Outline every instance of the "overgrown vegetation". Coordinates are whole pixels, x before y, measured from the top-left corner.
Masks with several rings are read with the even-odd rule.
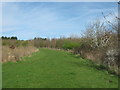
[[[38,49],[35,47],[34,46],[30,41],[26,41],[13,39],[6,39],[7,38],[9,37],[7,37],[4,39],[3,37],[2,40],[2,62],[13,61],[15,62],[21,60],[21,57],[29,55],[31,55],[31,53],[36,52]]]
[[[118,32],[117,23],[115,23],[119,20],[117,18],[113,19],[115,20],[114,23],[111,23],[109,20],[108,22],[105,16],[104,17],[106,21],[107,22],[103,22],[98,19],[94,21],[87,26],[83,36],[78,38],[79,37],[74,37],[64,38],[66,37],[60,38],[55,38],[51,39],[47,38],[36,37],[32,40],[28,40],[26,41],[14,39],[12,38],[14,37],[2,37],[3,40],[2,45],[8,47],[6,48],[10,48],[17,47],[15,48],[24,47],[25,52],[28,46],[30,46],[38,48],[43,47],[54,48],[59,49],[70,50],[75,54],[79,54],[81,57],[89,59],[96,63],[97,63],[105,67],[106,67],[106,69],[114,71],[117,74],[119,74],[118,68],[119,64],[118,57],[118,52],[120,51],[118,47]],[[13,38],[17,38],[18,37],[16,37]],[[7,52],[9,52],[8,50]]]
[[[77,56],[68,52],[57,50],[48,49],[44,48],[40,48],[39,52],[33,53],[31,57],[26,57],[22,58],[22,60],[16,63],[9,62],[4,64],[3,65],[3,88],[117,88],[118,86],[118,78],[116,75],[112,75],[107,72],[107,71],[103,69],[103,66],[96,65],[89,60],[84,59],[76,57]]]
[[[72,50],[75,54],[79,54],[81,57],[85,58],[90,59],[95,62],[106,67],[106,69],[114,71],[117,75],[119,73],[118,68],[119,64],[118,57],[119,48],[118,47],[118,32],[117,23],[118,19],[116,18],[114,19],[114,23],[107,21],[106,17],[104,17],[106,21],[107,22],[103,22],[99,20],[100,19],[95,20],[87,26],[85,31],[83,37],[78,38],[72,37],[68,38],[50,39],[52,40],[45,38],[37,38],[37,37],[33,40],[35,48],[36,47],[45,47],[61,49],[68,50]]]

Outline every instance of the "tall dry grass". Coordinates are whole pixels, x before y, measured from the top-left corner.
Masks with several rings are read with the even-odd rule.
[[[32,53],[37,51],[38,49],[32,46],[22,47],[24,46],[18,47],[16,47],[13,49],[8,46],[2,46],[2,62],[13,61],[15,62],[21,60],[21,57],[31,55]]]

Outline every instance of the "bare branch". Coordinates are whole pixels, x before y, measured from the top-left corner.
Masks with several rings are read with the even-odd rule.
[[[107,19],[103,12],[102,13],[102,14],[104,18],[110,26],[112,26],[113,29],[117,30],[119,28],[116,26],[108,20]]]

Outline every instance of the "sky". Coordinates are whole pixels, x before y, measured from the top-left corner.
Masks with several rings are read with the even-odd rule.
[[[117,11],[118,7],[117,6],[117,2],[5,2],[3,3],[2,4],[2,23],[0,23],[0,28],[2,25],[2,36],[16,36],[19,38],[17,39],[24,40],[33,39],[34,37],[53,38],[57,38],[62,36],[67,37],[71,36],[72,35],[80,36],[83,32],[84,31],[86,26],[95,19],[99,18],[100,20],[104,20],[104,19],[101,13],[103,12],[106,15],[110,14],[108,13],[113,13],[117,15]],[[108,16],[108,19],[110,20],[113,18],[110,16]]]

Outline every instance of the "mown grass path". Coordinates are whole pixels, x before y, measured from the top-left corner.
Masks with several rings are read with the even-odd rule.
[[[23,60],[16,63],[10,62],[3,64],[3,88],[117,88],[118,86],[118,81],[117,76],[112,75],[107,73],[107,71],[103,70],[98,70],[94,67],[93,67],[91,62],[88,60],[83,59],[79,57],[79,58],[72,54],[64,51],[52,50],[43,48],[38,51],[39,52],[34,53],[31,57],[24,57]]]

